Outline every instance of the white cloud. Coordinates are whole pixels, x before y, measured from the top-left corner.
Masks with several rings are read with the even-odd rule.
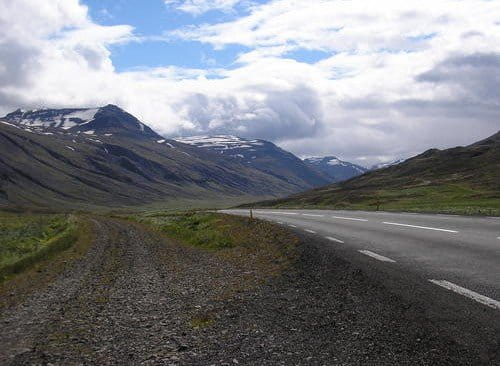
[[[198,15],[206,12],[211,10],[215,10],[228,11],[232,10],[234,6],[245,1],[241,0],[163,0],[167,6],[172,6],[177,9],[191,14]]]
[[[116,72],[111,61],[109,45],[138,41],[131,26],[99,26],[88,17],[87,8],[75,0],[0,0],[2,10],[0,17],[0,111],[7,112],[17,107],[64,106],[92,106],[115,103],[135,114],[163,134],[170,135],[218,132],[273,139],[299,155],[334,154],[363,164],[396,157],[404,157],[434,146],[443,147],[472,142],[500,129],[499,89],[500,51],[499,0],[388,1],[381,0],[374,3],[363,0],[277,0],[249,7],[249,13],[230,22],[182,29],[175,32],[175,36],[207,43],[220,48],[234,43],[251,49],[240,55],[231,69],[185,69],[168,65],[152,69],[139,68],[126,72]],[[236,4],[237,0],[168,1],[173,6],[196,15],[211,9],[227,10]],[[299,62],[291,58],[290,53],[316,49],[327,52],[328,57],[316,63]]]

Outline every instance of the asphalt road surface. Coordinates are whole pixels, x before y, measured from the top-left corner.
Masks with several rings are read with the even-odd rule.
[[[483,218],[445,215],[377,212],[316,210],[258,209],[252,211],[255,217],[276,222],[327,240],[341,252],[349,252],[351,260],[357,256],[369,258],[404,274],[410,273],[446,291],[455,293],[479,304],[496,310],[500,316],[500,217],[487,217]],[[222,212],[249,216],[249,210],[228,210]]]

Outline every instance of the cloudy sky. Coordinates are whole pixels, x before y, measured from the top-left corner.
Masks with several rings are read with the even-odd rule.
[[[166,136],[227,133],[248,137],[268,139],[301,156],[332,154],[364,165],[413,155],[431,147],[447,147],[466,144],[488,136],[500,129],[500,0],[107,0],[0,0],[0,115],[17,108],[98,106],[113,103],[131,112]]]

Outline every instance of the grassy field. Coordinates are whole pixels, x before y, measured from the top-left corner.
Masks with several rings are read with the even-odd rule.
[[[444,184],[432,186],[417,186],[405,188],[368,189],[343,189],[339,187],[332,187],[327,190],[310,191],[306,196],[297,195],[286,199],[259,203],[259,207],[305,208],[343,209],[362,210],[373,210],[444,213],[474,215],[493,215],[500,216],[500,199],[498,191],[485,189],[464,184]]]
[[[33,215],[4,213],[0,213],[0,282],[13,275],[19,273],[40,261],[49,258],[54,254],[71,246],[77,237],[76,229],[75,225],[70,216],[64,215]]]
[[[500,131],[497,134],[471,145],[443,150],[431,149],[404,162],[384,169],[374,170],[344,182],[315,189],[281,199],[253,204],[257,207],[322,208],[428,212],[476,215],[491,215],[500,216]]]

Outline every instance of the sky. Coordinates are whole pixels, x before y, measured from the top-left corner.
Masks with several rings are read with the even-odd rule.
[[[95,107],[113,103],[125,109],[166,137],[208,134],[231,134],[244,137],[268,139],[302,157],[332,155],[363,165],[409,157],[434,147],[443,148],[468,144],[487,137],[500,130],[500,0],[103,0],[0,0],[0,115],[19,108]]]

